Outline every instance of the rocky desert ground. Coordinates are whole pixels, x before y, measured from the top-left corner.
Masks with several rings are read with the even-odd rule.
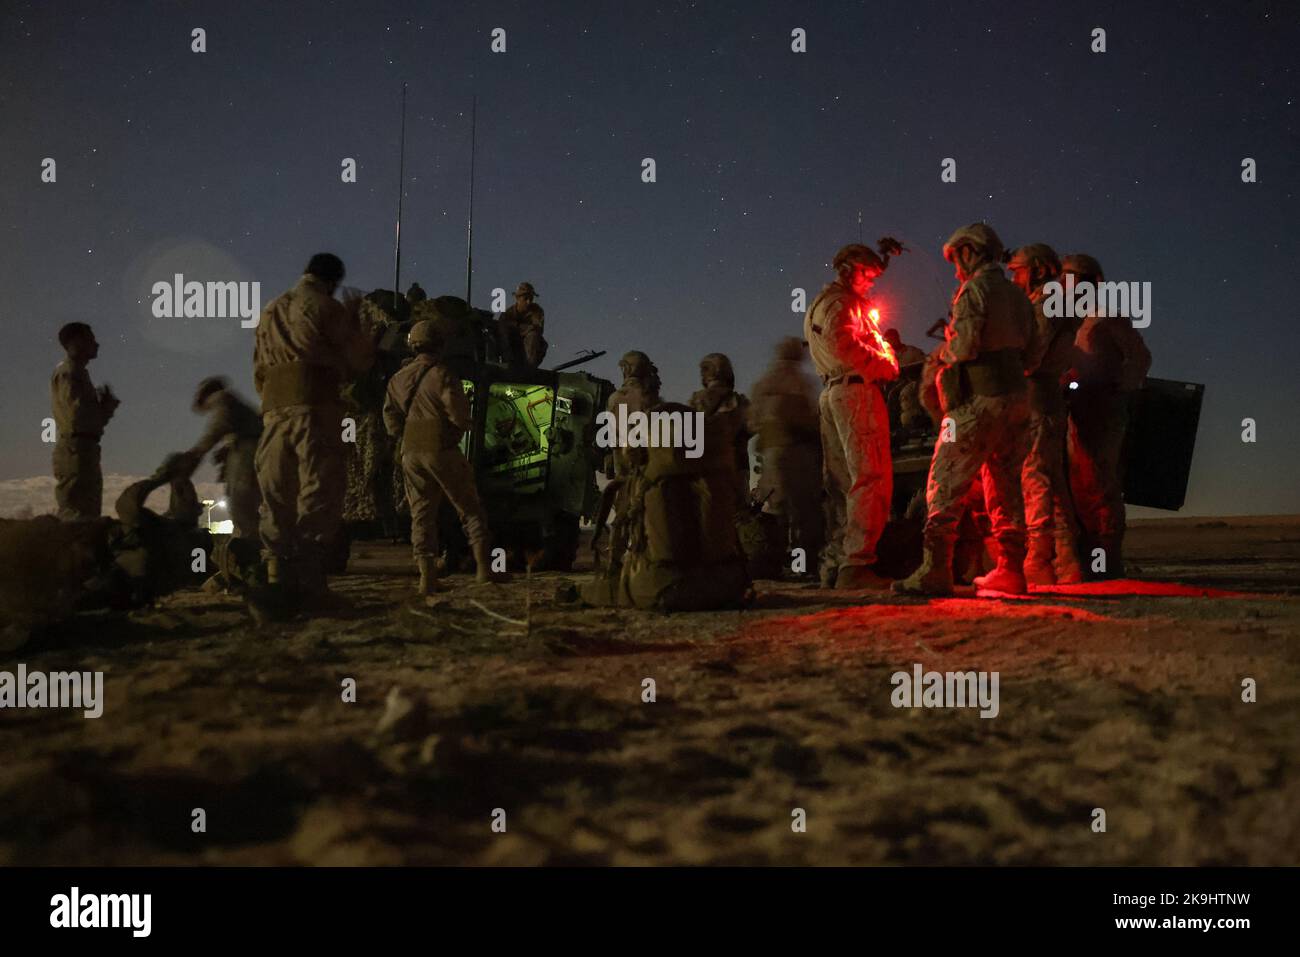
[[[254,628],[239,599],[188,591],[130,615],[90,615],[0,659],[0,670],[103,670],[106,696],[101,719],[55,710],[0,710],[0,864],[597,864],[1127,864],[1294,864],[1300,843],[1300,655],[1300,517],[1141,521],[1130,530],[1131,580],[1058,589],[1023,599],[914,600],[875,593],[834,593],[795,583],[760,582],[752,610],[667,616],[562,605],[556,594],[581,575],[536,574],[501,586],[469,584],[467,577],[439,608],[411,604],[412,573],[404,548],[361,542],[337,588],[354,606],[339,616]],[[924,670],[999,672],[999,714],[982,719],[976,709],[894,708],[891,674]],[[1257,701],[1243,701],[1243,680],[1254,679]],[[1106,831],[1093,830],[1096,808],[1105,810]],[[207,829],[194,831],[195,809],[203,809]],[[355,680],[356,702],[344,701],[347,679]],[[655,701],[643,701],[646,678],[654,681]]]

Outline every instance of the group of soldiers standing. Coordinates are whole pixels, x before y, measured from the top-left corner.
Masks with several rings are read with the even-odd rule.
[[[993,228],[978,222],[955,232],[942,248],[958,279],[943,343],[923,360],[918,397],[939,430],[927,479],[923,562],[914,574],[891,585],[897,593],[951,595],[954,583],[954,548],[964,516],[973,509],[987,511],[997,566],[974,583],[985,590],[1023,595],[1029,586],[1077,583],[1084,579],[1083,557],[1092,575],[1121,576],[1124,526],[1121,457],[1130,393],[1141,386],[1150,366],[1150,352],[1127,318],[1092,315],[1079,319],[1046,315],[1044,285],[1071,273],[1077,283],[1105,280],[1096,259],[1082,254],[1061,258],[1046,244],[1027,245],[1008,254]],[[887,237],[875,251],[858,243],[842,248],[833,261],[838,277],[815,299],[804,320],[805,341],[822,384],[819,419],[827,520],[821,581],[843,588],[883,588],[891,584],[871,568],[892,500],[890,429],[883,389],[899,375],[900,359],[921,362],[921,352],[880,331],[869,291],[901,246]],[[793,348],[783,344],[780,362],[793,360]]]
[[[219,465],[234,530],[222,571],[304,608],[330,604],[326,573],[330,551],[339,539],[346,491],[343,384],[368,370],[376,357],[373,336],[358,318],[357,299],[341,302],[334,297],[345,274],[340,258],[324,252],[313,257],[294,287],[265,306],[257,326],[253,356],[254,381],[260,400],[260,412],[243,400],[222,377],[204,379],[195,395],[194,410],[210,418],[200,442],[186,452],[168,456],[151,489],[166,481],[194,492],[190,477],[209,453]],[[478,564],[478,580],[494,580],[487,563],[487,526],[470,468],[456,446],[469,423],[468,404],[460,382],[438,359],[444,337],[436,322],[415,322],[407,341],[415,356],[389,381],[382,420],[391,435],[404,437],[402,466],[413,519],[412,536],[422,595],[438,590],[436,516],[443,496],[458,510]],[[66,354],[51,381],[56,437],[53,458],[59,518],[70,520],[99,518],[102,508],[101,436],[118,403],[108,388],[94,389],[86,365],[98,355],[98,344],[88,325],[73,322],[59,332]],[[501,334],[515,337],[525,356],[544,355],[540,308],[529,310],[535,292],[524,283]],[[183,524],[193,527],[199,515],[187,511]],[[134,499],[116,509],[143,507]]]
[[[923,562],[914,575],[892,584],[895,592],[950,595],[959,524],[972,509],[987,511],[997,566],[975,584],[989,590],[1023,594],[1028,586],[1082,581],[1081,558],[1101,552],[1105,574],[1120,574],[1124,511],[1119,469],[1130,392],[1142,385],[1151,357],[1130,322],[1118,317],[1055,318],[1045,315],[1043,286],[1065,274],[1100,283],[1102,268],[1090,255],[1059,257],[1045,244],[1026,245],[1007,256],[995,231],[979,222],[955,232],[942,249],[958,280],[943,344],[927,357],[881,326],[870,290],[904,246],[892,239],[846,246],[834,257],[835,276],[805,313],[802,338],[784,338],[749,399],[737,391],[731,361],[715,352],[700,361],[701,387],[682,408],[704,413],[706,456],[697,466],[679,457],[652,465],[645,449],[613,449],[608,472],[613,512],[606,564],[617,571],[645,509],[641,495],[654,486],[666,500],[714,503],[738,522],[751,505],[749,442],[755,436],[763,467],[756,495],[766,511],[779,516],[785,543],[819,559],[822,584],[846,589],[887,588],[891,583],[875,570],[877,546],[891,514],[893,480],[886,388],[903,366],[923,364],[918,397],[939,428],[927,482]],[[327,552],[340,533],[346,484],[341,386],[369,369],[375,358],[375,338],[359,319],[355,299],[335,299],[345,268],[336,255],[314,255],[296,286],[266,305],[256,329],[252,371],[262,409],[253,409],[220,376],[202,381],[193,409],[210,419],[195,447],[168,458],[154,481],[182,488],[209,453],[220,466],[235,534],[246,557],[258,552],[265,588],[290,592],[307,604],[326,601]],[[457,510],[476,563],[478,581],[499,580],[489,566],[488,523],[459,441],[472,422],[464,387],[441,360],[444,328],[428,318],[413,324],[406,341],[414,355],[387,383],[382,425],[400,444],[421,595],[439,591],[437,513],[444,498]],[[102,505],[100,438],[119,403],[109,388],[94,388],[86,368],[99,352],[91,327],[71,322],[58,335],[66,353],[51,382],[56,435],[53,457],[59,517],[66,519],[98,518]],[[535,368],[545,356],[544,315],[531,284],[522,283],[496,325],[499,352]],[[664,409],[657,369],[645,353],[629,351],[620,362],[625,380],[608,402],[610,412]],[[821,385],[820,396],[803,368],[805,348]],[[730,570],[736,557],[729,545],[716,558]],[[706,515],[691,528],[714,528]],[[416,285],[407,298],[425,298]]]

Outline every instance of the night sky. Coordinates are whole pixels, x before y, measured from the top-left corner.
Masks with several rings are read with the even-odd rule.
[[[532,280],[547,311],[548,365],[592,347],[609,353],[584,369],[617,381],[617,356],[636,347],[659,363],[666,396],[682,401],[697,384],[699,357],[717,350],[731,355],[743,390],[761,373],[776,338],[801,332],[790,289],[820,290],[837,247],[859,237],[897,236],[911,248],[881,280],[885,322],[923,346],[923,330],[945,312],[955,283],[939,247],[956,226],[986,219],[1010,246],[1039,241],[1097,256],[1110,279],[1152,282],[1152,375],[1207,385],[1187,509],[1198,514],[1300,512],[1298,347],[1298,4],[958,3],[73,3],[0,1],[0,327],[4,328],[0,481],[48,474],[51,448],[39,440],[61,323],[89,320],[104,347],[90,374],[124,401],[104,438],[104,472],[146,475],[168,452],[190,446],[203,426],[188,404],[200,377],[225,373],[251,398],[252,331],[233,319],[154,319],[150,286],[181,271],[191,280],[261,280],[263,305],[293,283],[312,252],[334,250],[349,267],[346,283],[368,289],[392,284],[400,85],[409,84],[402,288],[417,279],[430,293],[463,295],[470,97],[478,95],[474,301],[487,308],[491,289]],[[342,158],[357,158],[358,183],[340,182]],[[1107,53],[1089,52],[1093,27],[1107,29]],[[1258,420],[1258,443],[1240,441],[1244,417]],[[57,160],[57,183],[40,182],[42,158]],[[957,183],[939,181],[944,157],[957,159]],[[1242,158],[1257,160],[1258,183],[1241,182]],[[193,27],[207,30],[207,53],[190,52]],[[793,28],[807,30],[807,54],[790,52]],[[507,30],[507,53],[489,51],[494,27]],[[656,159],[657,183],[641,182],[642,158]]]

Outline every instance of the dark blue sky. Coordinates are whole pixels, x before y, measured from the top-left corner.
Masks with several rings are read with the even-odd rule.
[[[259,279],[265,302],[292,283],[311,252],[329,248],[344,257],[351,283],[367,288],[391,284],[399,87],[410,83],[402,286],[417,278],[431,294],[463,292],[469,100],[479,98],[474,300],[487,307],[489,289],[531,279],[547,310],[551,362],[588,347],[610,350],[590,371],[617,379],[616,356],[637,347],[658,361],[669,397],[686,398],[704,353],[728,352],[744,389],[758,376],[777,337],[799,332],[789,290],[821,288],[837,246],[856,239],[859,209],[868,241],[892,233],[912,248],[882,280],[887,320],[913,342],[945,310],[955,282],[938,248],[955,226],[986,218],[1011,245],[1037,241],[1098,256],[1111,278],[1153,283],[1152,375],[1207,384],[1187,511],[1205,513],[1300,512],[1297,359],[1297,69],[1300,21],[1297,4],[659,3],[2,3],[0,7],[0,324],[4,333],[0,480],[48,472],[49,448],[39,442],[59,324],[76,318],[94,323],[104,348],[91,373],[124,399],[104,441],[105,471],[143,474],[200,431],[188,399],[201,376],[224,372],[251,396],[251,333],[234,320],[153,319],[149,286],[179,270],[196,279]],[[340,182],[342,158],[358,159],[359,183]],[[1259,183],[1241,183],[1241,158],[1257,159]],[[957,158],[958,183],[940,183],[942,158]],[[492,28],[507,29],[508,53],[489,52]],[[1106,28],[1108,53],[1089,52],[1091,29]],[[1259,442],[1240,442],[1242,418],[1259,421]],[[40,183],[40,161],[57,159],[58,183]],[[208,53],[190,53],[192,28],[206,28]],[[808,53],[789,51],[794,27],[807,30]],[[642,158],[656,159],[658,183],[641,183]]]

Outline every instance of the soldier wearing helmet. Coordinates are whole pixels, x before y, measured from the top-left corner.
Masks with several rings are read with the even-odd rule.
[[[545,310],[536,302],[537,292],[530,282],[520,282],[514,293],[515,303],[500,315],[498,322],[499,345],[508,362],[525,364],[530,368],[537,368],[544,359],[548,346],[544,336]]]
[[[599,555],[605,519],[612,508],[615,517],[610,524],[610,541],[605,570],[609,582],[617,582],[628,541],[629,527],[628,523],[635,490],[635,478],[647,461],[646,448],[620,447],[610,450],[605,470],[606,477],[610,480],[603,492],[592,543],[593,553]],[[609,398],[606,410],[618,420],[621,407],[626,413],[649,412],[662,404],[660,377],[656,366],[644,352],[628,351],[618,362],[624,378],[622,384]]]
[[[716,427],[709,434],[725,434],[735,450],[730,457],[735,469],[736,507],[740,510],[748,507],[750,470],[748,444],[751,434],[748,427],[749,399],[735,390],[735,375],[729,358],[723,353],[711,353],[701,360],[700,369],[702,389],[692,394],[689,403],[692,409],[703,412],[706,420],[714,423]]]
[[[383,411],[384,426],[390,436],[401,439],[401,461],[412,526],[412,549],[419,574],[418,593],[426,599],[445,588],[438,582],[438,512],[445,497],[455,509],[477,565],[478,582],[497,581],[490,569],[488,521],[476,489],[472,468],[458,447],[463,434],[472,427],[472,411],[461,380],[440,360],[444,338],[435,320],[416,321],[408,334],[408,345],[415,354],[388,382]]]
[[[204,457],[211,452],[218,469],[219,480],[224,481],[227,506],[233,525],[235,538],[257,541],[259,513],[262,500],[255,464],[257,448],[262,431],[262,421],[256,410],[235,393],[226,378],[218,376],[204,379],[198,386],[193,402],[193,412],[208,415],[208,425],[198,442],[185,455],[190,475],[200,465]]]
[[[1122,316],[1085,316],[1074,338],[1073,367],[1068,376],[1075,386],[1070,396],[1069,458],[1072,466],[1070,480],[1081,529],[1082,551],[1099,577],[1121,577],[1123,573],[1122,545],[1126,526],[1121,455],[1127,426],[1130,395],[1142,386],[1151,365],[1151,355],[1140,333]],[[1063,276],[1073,276],[1076,288],[1082,282],[1100,283],[1105,280],[1100,263],[1090,255],[1074,254],[1062,259]],[[1098,548],[1104,557],[1104,566],[1096,562]]]
[[[1025,358],[1029,404],[1029,442],[1021,477],[1026,522],[1027,548],[1024,572],[1028,586],[1081,583],[1083,574],[1078,561],[1075,522],[1065,462],[1065,447],[1068,424],[1063,378],[1070,365],[1078,321],[1065,316],[1051,317],[1046,314],[1044,285],[1059,279],[1062,265],[1052,247],[1039,243],[1021,247],[1012,253],[1007,264],[1013,281],[1028,297],[1034,309],[1034,338]]]
[[[820,572],[823,585],[849,589],[887,587],[888,582],[870,568],[877,561],[876,545],[888,519],[892,495],[892,472],[888,412],[880,384],[898,377],[898,363],[872,317],[871,287],[888,266],[889,257],[904,251],[896,240],[883,238],[875,251],[861,244],[846,245],[833,257],[837,278],[823,289],[806,313],[803,329],[815,370],[824,385],[819,402],[824,484],[827,492],[827,528]]]
[[[341,530],[346,492],[345,450],[342,435],[343,407],[339,387],[368,370],[374,361],[374,343],[355,312],[333,297],[346,271],[340,258],[327,252],[313,256],[297,284],[265,307],[256,327],[253,363],[254,383],[261,399],[263,430],[255,458],[258,482],[263,499],[260,530],[269,583],[276,591],[292,585],[299,596],[318,603],[329,598],[324,563]]]
[[[1027,591],[1023,573],[1025,537],[1020,478],[1026,448],[1028,415],[1024,366],[1025,351],[1032,345],[1033,309],[1023,292],[1004,277],[1000,265],[1004,245],[988,225],[979,223],[957,230],[943,247],[944,258],[953,264],[959,285],[953,301],[952,314],[938,358],[938,383],[945,418],[932,458],[927,486],[927,509],[922,566],[910,577],[894,584],[894,591],[945,596],[953,591],[952,551],[970,487],[984,468],[984,492],[999,554],[997,567],[990,574],[975,579],[976,587],[1019,594]]]

